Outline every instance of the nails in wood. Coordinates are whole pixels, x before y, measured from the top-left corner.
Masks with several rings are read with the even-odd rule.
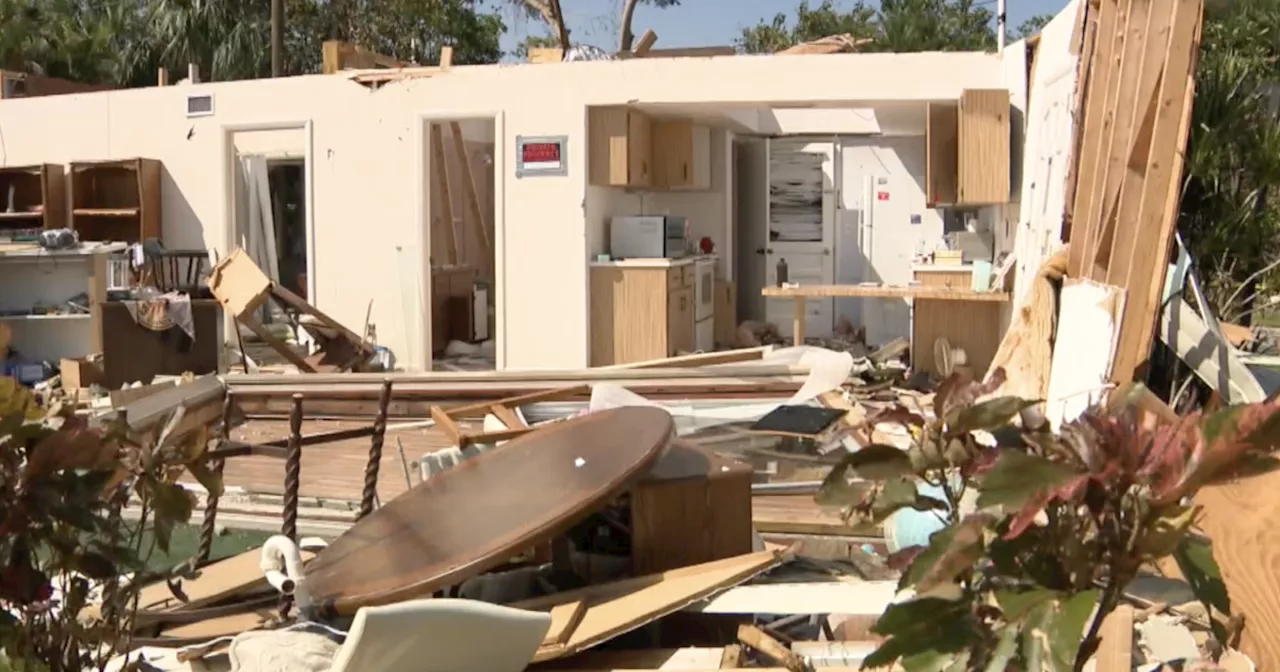
[[[378,412],[374,422],[370,450],[365,472],[364,483],[359,518],[365,517],[373,511],[376,498],[379,472],[382,458],[388,411],[392,389],[392,382],[389,378],[384,380],[380,396]]]

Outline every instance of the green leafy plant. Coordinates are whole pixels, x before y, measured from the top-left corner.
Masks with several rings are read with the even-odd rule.
[[[986,384],[954,375],[942,383],[933,400],[933,419],[895,406],[869,418],[869,423],[900,422],[914,437],[909,449],[873,444],[847,456],[831,471],[818,496],[821,503],[846,505],[848,515],[880,521],[905,508],[935,512],[946,525],[924,545],[901,549],[889,561],[903,571],[900,586],[908,596],[889,607],[874,627],[886,640],[863,664],[869,668],[900,662],[908,672],[944,670],[1081,670],[1098,645],[1100,624],[1122,599],[1124,589],[1145,564],[1173,555],[1197,596],[1214,613],[1229,617],[1231,607],[1210,548],[1192,533],[1197,508],[1185,502],[1204,485],[1242,468],[1272,468],[1269,454],[1280,440],[1280,404],[1255,404],[1189,415],[1172,424],[1147,423],[1136,402],[1147,392],[1137,385],[1114,391],[1110,404],[1093,408],[1053,432],[1033,401],[1010,397],[987,398],[1004,380],[1000,370]],[[921,482],[943,492],[942,499],[918,493]],[[1222,620],[1214,620],[1216,636],[1225,643],[1229,635]]]
[[[181,419],[180,411],[162,428],[136,436],[121,423],[95,427],[63,406],[42,407],[36,398],[10,378],[0,378],[0,643],[13,669],[34,669],[55,672],[94,668],[128,647],[139,587],[149,578],[144,563],[153,546],[166,551],[173,527],[191,517],[192,496],[175,481],[188,470],[212,492],[220,491],[220,481],[203,466],[203,456],[210,437],[206,427],[179,435],[174,431]],[[141,508],[140,520],[127,521],[120,510],[132,500]],[[102,605],[91,606],[94,588],[102,590]],[[122,581],[121,576],[132,573],[132,580]]]

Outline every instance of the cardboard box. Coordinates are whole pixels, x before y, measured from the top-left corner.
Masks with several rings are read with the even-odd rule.
[[[62,387],[67,390],[86,388],[94,384],[101,384],[104,379],[103,371],[99,365],[84,358],[62,359],[60,363],[60,371]]]

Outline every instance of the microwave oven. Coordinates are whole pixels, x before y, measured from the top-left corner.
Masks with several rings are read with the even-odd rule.
[[[687,247],[687,226],[686,217],[663,215],[613,216],[610,225],[610,255],[616,259],[639,258],[677,258],[685,255]]]

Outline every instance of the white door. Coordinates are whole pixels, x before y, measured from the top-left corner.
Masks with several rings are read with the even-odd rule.
[[[777,284],[780,265],[785,260],[788,281],[805,285],[829,285],[834,283],[834,226],[838,183],[834,140],[788,139],[773,139],[769,143],[769,212],[765,254],[766,283],[771,287]],[[823,338],[831,335],[833,324],[833,303],[831,299],[811,299],[806,302],[806,332],[808,336]],[[778,327],[784,338],[793,335],[794,305],[792,299],[770,299],[766,305],[766,319]]]
[[[917,249],[942,237],[942,220],[938,211],[927,207],[925,192],[925,148],[923,136],[843,138],[840,143],[840,166],[841,184],[836,241],[836,277],[839,284],[881,283],[903,287],[913,280],[912,262]],[[836,299],[835,318],[848,318],[855,328],[865,327],[868,345],[878,346],[898,337],[910,337],[910,303],[903,299]]]

